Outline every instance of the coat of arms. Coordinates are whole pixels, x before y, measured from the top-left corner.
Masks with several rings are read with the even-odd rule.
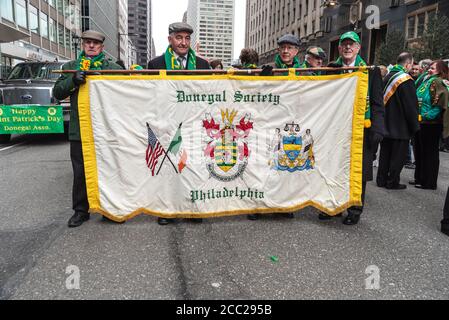
[[[314,169],[315,163],[315,159],[313,149],[314,141],[310,129],[307,129],[305,133],[301,135],[301,130],[299,124],[293,122],[291,123],[287,123],[284,128],[284,134],[281,134],[280,128],[277,128],[273,139],[270,146],[270,153],[272,154],[272,158],[270,161],[270,165],[273,170],[293,172],[298,171],[310,170]]]
[[[238,114],[237,110],[221,110],[222,123],[218,122],[208,113],[203,121],[203,127],[206,131],[208,141],[204,153],[207,160],[207,168],[211,176],[220,181],[231,181],[242,175],[248,163],[249,151],[247,139],[253,127],[253,122],[251,122],[251,115],[246,114],[239,120],[237,125],[233,124]]]

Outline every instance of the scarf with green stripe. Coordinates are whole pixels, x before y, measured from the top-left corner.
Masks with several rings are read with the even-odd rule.
[[[82,51],[79,56],[77,60],[77,70],[83,71],[94,70],[101,70],[104,62],[104,58],[105,58],[104,54],[102,51],[99,55],[92,57],[88,57],[86,56],[84,51]]]
[[[242,69],[257,69],[257,65],[255,64],[251,64],[247,63],[249,64],[244,64],[242,65]]]
[[[370,97],[371,87],[368,83],[369,92],[368,92],[365,115],[365,121],[364,125],[366,129],[371,127],[371,116]],[[358,55],[357,55],[354,67],[360,67],[367,66],[366,62]],[[343,60],[340,56],[335,63],[340,64],[344,66]],[[364,73],[368,73],[367,69]]]
[[[166,51],[164,57],[165,55],[166,69],[169,70],[182,70],[184,69],[180,64],[175,55],[173,49],[169,46]],[[186,69],[189,70],[196,70],[196,55],[194,50],[190,48],[189,49],[187,63]]]
[[[295,56],[293,60],[293,66],[291,67],[287,66],[282,60],[279,54],[275,56],[275,63],[276,67],[282,69],[295,68],[300,68],[300,62],[298,58],[298,57]]]
[[[391,72],[399,72],[408,73],[406,69],[402,65],[398,65],[398,64],[394,66],[393,66],[390,71]]]

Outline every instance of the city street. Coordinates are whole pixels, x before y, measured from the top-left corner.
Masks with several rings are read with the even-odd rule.
[[[343,225],[340,218],[319,222],[317,209],[309,208],[296,213],[294,219],[269,214],[257,221],[249,221],[245,216],[205,219],[201,225],[182,220],[167,226],[159,226],[155,217],[141,215],[121,225],[103,221],[99,215],[92,215],[90,220],[78,228],[68,229],[67,222],[72,214],[71,205],[72,170],[69,153],[69,144],[62,135],[34,136],[14,136],[10,144],[0,145],[0,220],[0,299],[292,299],[449,299],[449,238],[439,231],[444,200],[449,183],[449,153],[440,153],[441,163],[438,190],[434,191],[416,189],[410,185],[405,191],[392,191],[378,188],[371,182],[368,186],[365,212],[359,224],[351,227]],[[368,270],[378,267],[380,280],[378,288],[366,289]],[[67,280],[75,266],[80,272],[79,289],[67,288]],[[413,177],[413,170],[404,169],[401,183],[406,183]]]

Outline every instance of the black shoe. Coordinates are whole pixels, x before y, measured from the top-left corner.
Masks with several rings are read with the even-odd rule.
[[[117,224],[122,224],[126,222],[127,221],[124,221],[118,222],[108,218],[109,217],[103,216],[102,215],[102,220],[106,222],[109,222]]]
[[[407,186],[403,184],[398,184],[396,185],[388,185],[387,184],[386,189],[393,190],[403,190],[407,188]]]
[[[349,213],[345,219],[344,219],[342,223],[346,225],[355,225],[359,222],[360,218],[360,215],[358,214]]]
[[[77,227],[82,225],[85,221],[89,220],[90,216],[90,214],[85,212],[75,212],[75,214],[69,219],[68,223],[68,227],[71,228]]]
[[[342,215],[342,213],[338,214],[334,216],[331,216],[323,212],[320,212],[318,218],[320,220],[330,220],[334,217],[341,217]]]
[[[380,188],[385,188],[386,186],[386,184],[384,183],[377,183],[377,186]]]
[[[203,219],[201,218],[192,218],[188,220],[194,223],[202,223],[203,221]]]
[[[173,222],[173,219],[163,218],[158,218],[158,224],[161,225],[167,225],[172,222]]]
[[[248,216],[247,214],[247,219],[250,220],[254,221],[259,219],[260,215],[261,214],[249,214]]]
[[[294,217],[294,214],[292,213],[282,213],[281,215],[286,218],[291,219],[295,218]]]
[[[449,236],[449,221],[448,221],[445,219],[444,218],[441,222],[441,232],[448,236]]]
[[[328,214],[321,212],[320,212],[318,216],[318,219],[321,220],[331,220],[332,218],[333,217],[328,215]]]
[[[420,184],[416,184],[415,187],[416,188],[426,190],[435,190],[438,188],[436,187],[432,187],[424,186]]]

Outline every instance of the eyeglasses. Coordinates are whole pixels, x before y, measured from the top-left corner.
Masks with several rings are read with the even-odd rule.
[[[279,48],[281,51],[286,50],[290,51],[298,49],[297,48],[296,46],[288,45],[282,45],[280,46],[279,47]]]

